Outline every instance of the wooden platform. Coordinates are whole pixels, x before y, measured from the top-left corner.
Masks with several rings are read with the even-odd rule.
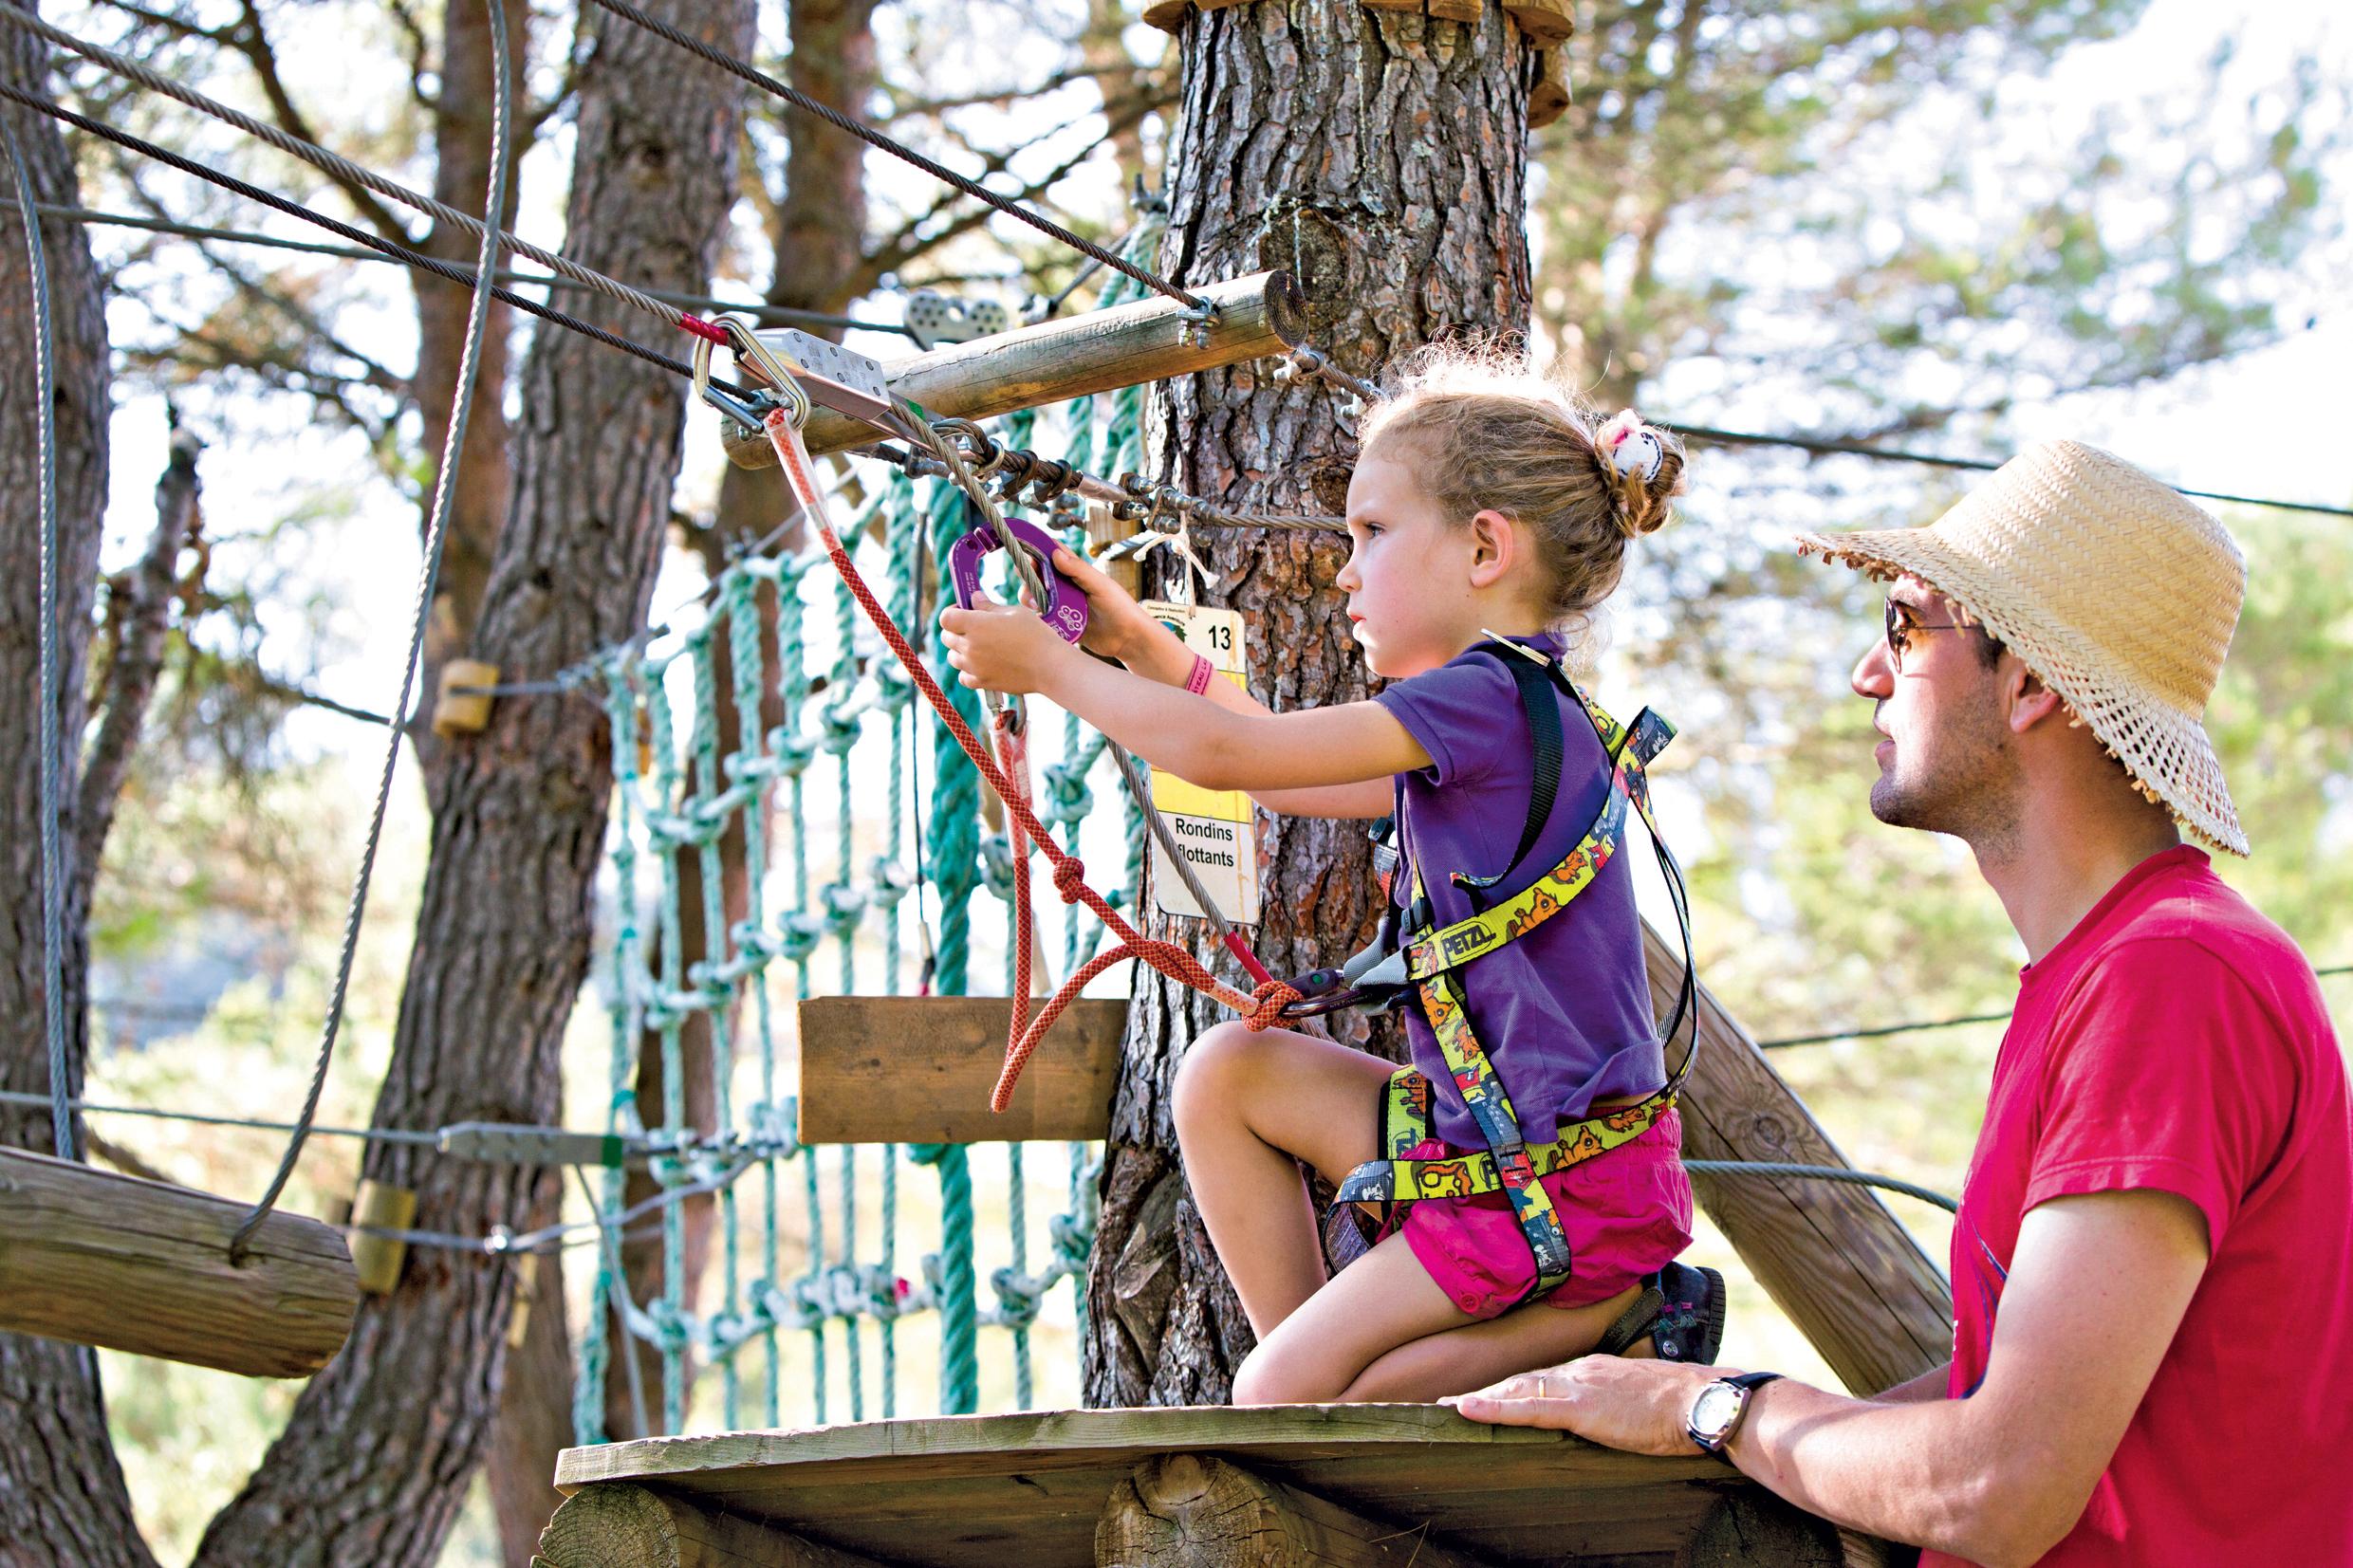
[[[1724,1463],[1708,1457],[1647,1458],[1606,1450],[1565,1434],[1472,1424],[1436,1406],[1119,1410],[905,1420],[805,1430],[657,1439],[564,1451],[555,1480],[562,1489],[642,1487],[729,1540],[719,1548],[667,1556],[668,1562],[812,1562],[865,1561],[920,1568],[1092,1568],[1106,1508],[1144,1466],[1170,1455],[1196,1455],[1389,1525],[1381,1540],[1427,1543],[1421,1560],[1519,1564],[1881,1563],[1887,1548],[1788,1509]],[[551,1568],[602,1568],[621,1557],[542,1545]],[[1376,1556],[1315,1560],[1391,1561],[1386,1543]],[[1257,1561],[1293,1560],[1271,1551]]]

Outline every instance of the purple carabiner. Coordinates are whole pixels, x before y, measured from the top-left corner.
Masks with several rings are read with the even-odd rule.
[[[1089,611],[1086,597],[1075,582],[1053,568],[1050,561],[1058,543],[1042,529],[1019,517],[1007,517],[1007,526],[1020,544],[1032,554],[1047,599],[1041,617],[1066,641],[1078,644],[1087,627]],[[948,572],[958,606],[970,609],[980,592],[980,565],[985,556],[1001,545],[994,528],[981,523],[957,539],[948,551]]]

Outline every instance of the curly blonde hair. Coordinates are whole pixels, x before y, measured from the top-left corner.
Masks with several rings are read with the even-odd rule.
[[[1631,410],[1604,419],[1563,384],[1532,369],[1523,353],[1504,345],[1441,343],[1425,348],[1407,360],[1396,391],[1371,407],[1360,429],[1365,455],[1385,445],[1409,451],[1421,488],[1455,524],[1466,523],[1479,511],[1493,509],[1532,531],[1548,582],[1547,616],[1552,624],[1579,623],[1609,597],[1621,580],[1626,543],[1662,527],[1671,518],[1670,499],[1683,489],[1684,452],[1673,435],[1643,423]]]

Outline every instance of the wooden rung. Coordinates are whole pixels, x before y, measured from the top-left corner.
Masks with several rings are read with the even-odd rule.
[[[1575,33],[1571,0],[1503,0],[1504,9],[1524,34],[1536,44],[1547,47],[1566,41]]]
[[[405,1259],[406,1242],[398,1237],[355,1230],[350,1250],[357,1267],[361,1288],[373,1295],[389,1295],[397,1286]],[[413,1227],[418,1201],[415,1191],[367,1180],[361,1181],[352,1207],[352,1226],[402,1231]]]
[[[17,1150],[0,1148],[0,1331],[30,1334],[257,1376],[306,1377],[331,1361],[349,1333],[360,1297],[356,1269],[340,1233],[316,1220],[276,1209],[263,1222],[238,1264],[230,1263],[230,1242],[249,1212],[247,1205],[166,1183],[145,1180]]]
[[[1188,291],[1216,306],[1216,316],[1197,334],[1184,305],[1161,296],[996,334],[882,364],[890,390],[938,417],[983,418],[1289,352],[1306,331],[1306,302],[1290,275],[1277,270],[1194,287]],[[876,439],[873,428],[823,408],[813,411],[803,438],[812,455],[847,449]],[[764,434],[723,437],[730,461],[744,468],[774,467],[776,457]]]
[[[799,1138],[808,1144],[1097,1139],[1106,1135],[1110,1099],[1117,1082],[1126,1004],[1117,999],[1081,999],[1063,1015],[1028,1063],[1006,1114],[991,1114],[988,1104],[1003,1061],[1011,1003],[1004,998],[844,996],[804,1000],[798,1005],[801,1071]]]
[[[1476,1568],[1491,1559],[1473,1557],[1426,1539],[1426,1532],[1371,1519],[1311,1493],[1257,1475],[1215,1457],[1177,1454],[1149,1459],[1114,1490],[1096,1527],[1095,1561],[1099,1568],[1188,1568],[1202,1563],[1248,1563],[1260,1568]]]
[[[543,1530],[531,1568],[880,1568],[872,1559],[829,1548],[742,1516],[705,1509],[686,1499],[626,1484],[608,1484],[585,1487],[565,1500]]]
[[[460,734],[481,732],[489,725],[493,698],[484,691],[473,690],[496,685],[500,668],[481,660],[452,659],[440,668],[432,726],[435,734],[446,740]]]

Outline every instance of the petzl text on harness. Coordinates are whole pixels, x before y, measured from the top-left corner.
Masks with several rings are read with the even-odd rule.
[[[1569,1279],[1573,1260],[1566,1235],[1542,1180],[1638,1138],[1675,1104],[1692,1067],[1692,1052],[1658,1091],[1640,1101],[1564,1126],[1553,1142],[1531,1150],[1523,1139],[1511,1103],[1470,1022],[1461,973],[1471,963],[1528,934],[1589,888],[1622,844],[1629,804],[1649,829],[1681,932],[1685,959],[1683,982],[1662,1039],[1671,1043],[1695,1002],[1687,898],[1680,874],[1651,816],[1645,769],[1673,736],[1673,728],[1647,709],[1622,728],[1571,682],[1556,661],[1498,639],[1480,646],[1505,655],[1529,722],[1535,758],[1529,815],[1510,864],[1494,876],[1452,876],[1473,900],[1475,913],[1443,926],[1436,925],[1417,870],[1400,942],[1395,918],[1384,926],[1383,939],[1337,971],[1319,971],[1299,983],[1308,996],[1296,1012],[1396,999],[1410,987],[1417,996],[1449,1071],[1487,1146],[1486,1151],[1438,1158],[1408,1157],[1432,1135],[1432,1084],[1412,1067],[1394,1074],[1383,1098],[1378,1158],[1358,1167],[1341,1185],[1334,1202],[1381,1206],[1504,1191],[1530,1249],[1536,1269],[1527,1301],[1548,1293]],[[1565,754],[1555,688],[1574,696],[1592,723],[1612,766],[1608,795],[1588,830],[1559,862],[1508,896],[1489,904],[1485,894],[1512,875],[1537,843],[1556,800]]]

